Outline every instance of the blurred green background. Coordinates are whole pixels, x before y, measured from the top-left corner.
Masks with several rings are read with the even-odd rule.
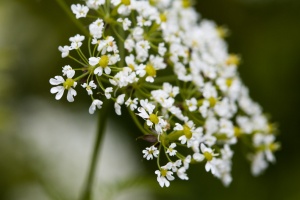
[[[298,155],[300,114],[300,0],[197,0],[196,5],[202,17],[216,21],[220,25],[225,25],[230,29],[231,35],[227,40],[230,52],[241,54],[243,62],[239,69],[243,81],[249,87],[252,98],[261,104],[265,111],[271,114],[273,121],[278,122],[280,131],[279,140],[282,144],[282,149],[276,155],[277,163],[270,166],[264,174],[258,177],[252,177],[249,164],[240,151],[240,146],[235,147],[233,165],[233,183],[227,188],[209,174],[205,172],[202,165],[193,166],[189,172],[190,181],[173,181],[170,188],[161,189],[156,182],[155,163],[142,161],[141,150],[146,144],[134,139],[139,135],[129,122],[112,114],[109,125],[119,124],[122,129],[111,130],[113,138],[105,143],[109,152],[115,155],[120,154],[121,149],[115,148],[119,144],[131,150],[123,155],[127,159],[118,168],[128,168],[121,177],[110,182],[111,176],[105,178],[101,175],[106,173],[104,164],[109,162],[108,167],[117,165],[106,152],[101,154],[101,166],[99,177],[103,184],[96,185],[98,199],[126,199],[126,195],[118,195],[134,188],[140,188],[143,193],[136,192],[133,199],[201,199],[212,200],[216,199],[247,200],[296,200],[300,199],[300,156]],[[71,104],[64,100],[56,101],[50,93],[49,78],[61,73],[61,67],[72,62],[61,58],[58,46],[68,44],[68,37],[80,33],[54,0],[0,0],[0,148],[0,200],[10,200],[77,199],[86,173],[96,125],[96,115],[90,117],[87,111],[89,103],[84,95],[78,95],[75,102]],[[80,2],[68,0],[68,4]],[[110,173],[112,177],[119,170]],[[76,126],[83,127],[79,130]]]

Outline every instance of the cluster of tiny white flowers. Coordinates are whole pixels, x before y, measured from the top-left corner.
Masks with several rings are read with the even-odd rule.
[[[247,89],[240,79],[237,71],[240,59],[237,55],[228,53],[225,41],[226,29],[217,26],[214,22],[202,19],[191,6],[190,0],[151,0],[147,1],[129,0],[86,0],[86,5],[72,5],[71,9],[77,18],[87,18],[91,20],[89,27],[89,36],[76,35],[70,38],[70,45],[60,46],[59,50],[63,58],[68,57],[76,61],[78,66],[73,68],[69,65],[64,66],[62,72],[66,79],[61,76],[56,76],[50,79],[50,83],[54,86],[51,90],[57,100],[61,99],[65,90],[68,90],[67,101],[72,102],[76,94],[75,88],[78,82],[86,90],[92,102],[89,108],[89,113],[93,114],[96,109],[101,109],[105,98],[114,101],[115,114],[122,115],[122,107],[126,107],[143,135],[142,138],[151,144],[143,150],[143,157],[147,160],[157,159],[158,170],[155,171],[159,185],[168,187],[175,178],[175,173],[179,179],[188,180],[187,170],[191,164],[201,162],[205,163],[205,170],[221,180],[226,186],[232,182],[231,171],[233,152],[231,147],[238,142],[244,143],[249,150],[249,157],[252,164],[252,173],[257,176],[267,167],[269,162],[275,162],[274,152],[279,149],[279,143],[275,141],[276,127],[270,123],[259,105],[251,100]],[[88,37],[87,45],[89,50],[85,53],[81,48],[86,37]],[[70,52],[75,52],[77,56],[71,57]],[[75,71],[80,74],[75,78]],[[88,12],[93,17],[87,17]]]

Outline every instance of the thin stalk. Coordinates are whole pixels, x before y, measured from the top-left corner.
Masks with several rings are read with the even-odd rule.
[[[168,75],[166,76],[156,77],[154,83],[159,83],[168,82],[172,82],[178,80],[176,75]]]
[[[130,110],[129,106],[128,108],[128,111],[132,118],[135,123],[141,132],[145,135],[149,135],[150,133],[147,132],[140,123],[136,116],[134,112]]]
[[[86,29],[80,22],[80,21],[76,19],[74,15],[71,11],[71,10],[65,2],[64,0],[56,0],[56,1],[59,5],[66,13],[69,17],[74,23],[82,32],[85,36],[89,37],[90,34],[89,33]]]
[[[71,59],[84,66],[87,66],[89,64],[84,63],[69,55],[68,57]]]
[[[75,78],[74,81],[77,81],[86,76],[91,72],[87,72]]]
[[[92,188],[94,181],[99,155],[101,144],[105,128],[107,117],[108,110],[110,107],[110,102],[107,101],[103,103],[103,107],[99,112],[98,121],[98,129],[95,142],[91,161],[89,169],[87,178],[80,200],[92,200]]]

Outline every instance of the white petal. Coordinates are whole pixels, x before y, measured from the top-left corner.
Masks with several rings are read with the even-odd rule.
[[[98,67],[94,70],[94,74],[99,75],[97,76],[101,76],[103,72],[103,71],[102,67]]]
[[[68,78],[72,78],[75,74],[75,70],[68,70],[67,75]]]
[[[121,115],[121,106],[119,104],[115,103],[114,105],[115,111],[117,115]]]
[[[111,73],[111,69],[109,67],[105,67],[104,70],[106,74],[110,74]]]
[[[55,78],[51,78],[49,82],[50,82],[50,84],[54,85],[58,85],[64,83],[65,80],[64,80],[62,76],[55,76]]]
[[[92,66],[94,66],[98,64],[100,59],[101,58],[95,57],[90,57],[89,60],[89,64]]]
[[[69,102],[73,102],[74,100],[73,96],[76,96],[77,94],[77,92],[72,88],[70,88],[67,95],[67,99]]]
[[[145,119],[149,118],[149,116],[145,110],[146,109],[142,108],[138,110],[140,113],[138,115],[143,118]]]
[[[62,99],[60,98],[63,96],[64,92],[64,89],[61,85],[62,88],[59,90],[58,91],[55,97],[56,100]]]
[[[119,95],[117,98],[116,102],[121,105],[124,103],[125,94],[121,94],[123,95]]]
[[[199,162],[203,161],[205,157],[203,157],[205,156],[199,153],[194,153],[193,156],[194,159]]]
[[[208,161],[205,166],[206,171],[209,172],[211,170],[213,174],[212,166]]]
[[[149,82],[153,83],[154,82],[154,78],[152,76],[148,76],[147,78],[146,76],[146,81]]]
[[[91,104],[91,106],[89,108],[89,113],[92,114],[95,112],[96,108],[97,107],[93,104]]]
[[[52,87],[50,91],[52,94],[59,92],[60,90],[64,90],[64,87],[62,86],[55,86],[57,87]]]

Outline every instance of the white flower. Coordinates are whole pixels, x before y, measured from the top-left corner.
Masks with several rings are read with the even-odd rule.
[[[118,96],[114,105],[115,111],[117,115],[121,115],[121,105],[125,103],[124,102],[125,94],[122,94]]]
[[[121,0],[111,0],[111,3],[115,6],[119,5],[121,2]]]
[[[103,34],[104,23],[102,19],[97,19],[97,20],[90,24],[89,27],[90,34],[95,38],[101,38]]]
[[[60,86],[56,86],[51,88],[50,92],[53,94],[57,93],[55,97],[57,101],[58,100],[63,96],[64,90],[68,90],[67,99],[69,102],[73,102],[74,100],[73,96],[77,96],[77,92],[72,88],[75,87],[76,87],[77,83],[71,78],[74,76],[75,72],[73,73],[69,73],[68,72],[67,77],[66,81],[62,76],[55,76],[55,78],[51,78],[50,80],[50,84],[54,85],[58,85],[63,84]]]
[[[111,87],[109,87],[105,89],[105,95],[107,99],[110,99],[111,98],[111,94],[109,94],[113,92],[113,88]]]
[[[64,58],[68,56],[69,55],[69,51],[72,49],[68,46],[63,46],[65,47],[59,46],[58,50],[59,48],[59,50],[62,54],[61,53],[62,58]]]
[[[174,180],[173,172],[171,171],[167,171],[171,169],[172,165],[172,164],[170,161],[168,164],[162,167],[161,168],[160,170],[156,170],[155,173],[156,175],[157,173],[157,180],[160,186],[163,187],[165,186],[168,187],[170,186],[170,182],[168,182]]]
[[[148,82],[154,82],[154,78],[156,77],[157,71],[158,70],[165,69],[166,67],[166,63],[165,65],[164,60],[163,58],[159,56],[155,56],[151,55],[147,64],[144,69],[147,75],[146,80]],[[147,58],[148,56],[148,51],[147,53]],[[138,57],[137,59],[139,60]]]
[[[258,176],[259,175],[268,167],[268,163],[264,158],[264,153],[262,152],[257,152],[252,158],[251,171],[254,176]]]
[[[124,5],[123,3],[118,9],[118,13],[121,15],[125,15],[125,16],[129,15],[131,11],[130,6],[131,5],[128,6]]]
[[[198,102],[197,102],[196,98],[191,98],[193,99],[188,99],[186,100],[186,104],[188,107],[189,111],[193,112],[193,111],[197,110],[197,106]]]
[[[125,87],[129,84],[131,84],[138,81],[137,77],[136,76],[135,72],[134,72],[128,67],[123,67],[122,71],[118,72],[114,77],[113,79],[109,79],[110,83],[113,85],[120,87],[120,88]]]
[[[175,98],[177,95],[178,93],[179,95],[179,87],[175,86],[173,87],[170,83],[166,82],[164,82],[163,85],[163,90],[171,97]]]
[[[208,114],[209,105],[210,105],[209,101],[208,100],[204,100],[202,103],[202,104],[199,108],[199,112],[201,113],[202,117],[206,118]]]
[[[152,113],[155,108],[155,105],[154,105],[147,100],[149,99],[142,100],[144,99],[140,100],[140,103],[143,109],[149,113]],[[144,115],[139,115],[143,118],[145,118],[148,116]]]
[[[132,23],[128,18],[122,19],[123,18],[118,18],[118,20],[117,21],[121,23],[122,23],[123,27],[123,28],[125,31],[128,30]]]
[[[70,65],[65,65],[67,66],[64,66],[62,71],[63,75],[69,77],[73,77],[75,74],[75,72]]]
[[[142,106],[138,108],[138,112],[140,112],[136,115],[138,115],[147,121],[146,122],[146,123],[151,129],[154,124],[155,128],[155,129],[158,134],[161,134],[166,126],[167,124],[162,118],[161,116],[157,116],[157,115],[153,113],[155,107],[153,104],[149,103],[148,102],[147,98],[146,100],[141,100],[140,102]]]
[[[102,107],[103,102],[97,99],[93,100],[93,101],[89,109],[89,113],[92,114],[95,112],[96,108],[101,109]]]
[[[137,107],[138,102],[138,98],[134,98],[133,101],[131,98],[127,98],[129,99],[125,102],[125,104],[128,108],[128,105],[133,112]]]
[[[186,173],[186,168],[184,167],[182,167],[177,170],[177,175],[180,179],[184,180],[188,180],[189,179]]]
[[[254,146],[258,148],[258,149],[261,148],[261,150],[260,151],[264,153],[265,156],[267,161],[271,162],[275,162],[275,156],[274,156],[272,151],[277,149],[279,146],[278,144],[274,143],[275,141],[275,136],[273,135],[265,135],[260,133],[256,133],[253,138],[253,142]]]
[[[75,14],[77,19],[82,17],[86,17],[87,14],[89,10],[90,9],[86,6],[78,4],[77,5],[73,4],[72,6],[71,4],[71,9],[74,14]]]
[[[124,43],[124,47],[127,51],[128,49],[128,52],[132,52],[135,46],[135,44],[134,40],[130,39],[132,38],[127,38]]]
[[[146,61],[149,55],[149,52],[148,52],[150,48],[150,45],[148,41],[144,40],[137,42],[135,46],[135,50],[137,54],[137,61],[138,59],[141,63],[142,62]]]
[[[158,50],[158,54],[159,52],[160,56],[164,56],[167,50],[165,46],[165,43],[159,43]]]
[[[207,172],[211,171],[212,174],[215,174],[216,172],[216,163],[217,165],[216,161],[215,156],[218,156],[218,154],[215,154],[212,149],[207,147],[206,147],[202,142],[200,147],[201,149],[201,153],[202,151],[203,155],[207,161],[205,167],[205,168]]]
[[[172,167],[171,168],[173,172],[177,172],[178,168],[181,167],[182,163],[183,162],[179,159],[179,160],[174,161],[176,162],[172,162]]]
[[[71,43],[71,48],[73,49],[77,49],[81,47],[82,43],[82,41],[86,38],[83,36],[78,34],[73,37],[70,37],[69,40]]]
[[[170,97],[169,98],[169,94],[163,90],[153,90],[152,92],[151,90],[151,95],[154,100],[159,103],[160,103],[160,105],[164,108],[171,108],[173,105],[175,101],[174,98]]]
[[[146,26],[151,26],[152,22],[149,20],[147,20],[141,16],[138,16],[137,19],[137,25],[141,27]]]
[[[119,53],[117,44],[116,43],[114,39],[114,37],[110,36],[107,37],[103,40],[97,41],[98,46],[97,50],[100,52],[101,50],[102,55],[105,54],[107,53],[105,52],[111,52],[115,54],[118,54]],[[92,42],[92,43],[96,43],[94,42],[96,41]]]
[[[192,158],[191,155],[190,155],[186,156],[186,157],[183,162],[184,168],[187,169],[189,168],[189,164],[190,164]]]
[[[92,89],[96,89],[97,87],[97,86],[94,82],[93,80],[88,83],[90,84],[84,83],[81,85],[83,86],[81,87],[86,88],[88,95],[92,95],[93,93]]]
[[[174,71],[177,75],[179,80],[186,82],[192,81],[192,75],[189,73],[188,72],[185,66],[186,65],[184,65],[181,63],[176,61],[174,67]]]
[[[206,130],[206,134],[208,135],[212,135],[212,134],[217,132],[218,130],[219,123],[217,119],[213,116],[209,115],[206,120],[205,123],[204,127]]]
[[[101,76],[103,73],[103,69],[106,74],[110,74],[111,72],[111,68],[108,66],[116,64],[115,63],[114,57],[110,55],[104,55],[100,57],[90,57],[89,60],[89,64],[92,66],[96,66],[96,65],[100,66],[98,67],[94,70],[94,74]]]
[[[147,159],[148,160],[152,160],[153,158],[158,156],[159,152],[155,146],[150,146],[152,147],[148,147],[144,150],[141,152],[145,155],[143,157]]]
[[[202,132],[202,130],[198,128],[199,129],[195,129],[195,123],[194,125],[193,121],[188,121],[182,126],[181,124],[177,123],[175,125],[174,130],[181,131],[183,132],[183,135],[178,138],[179,141],[181,141],[181,144],[186,144],[187,142],[187,147],[191,147],[196,138],[195,139],[195,134],[198,134],[198,132]]]
[[[237,110],[236,105],[227,98],[226,97],[224,98],[220,101],[217,102],[214,108],[214,110],[218,115],[218,116],[226,118],[232,118],[232,117],[236,111]]]
[[[104,4],[105,2],[105,0],[87,0],[86,3],[86,5],[90,8],[97,10],[99,7],[100,6]]]
[[[136,41],[140,41],[143,40],[144,36],[143,38],[144,30],[144,29],[140,27],[135,27],[133,30],[132,37],[133,35],[133,37]]]
[[[171,156],[175,156],[177,151],[178,150],[173,149],[176,147],[176,143],[172,143],[169,147],[166,152],[167,153]]]
[[[210,82],[206,83],[203,89],[203,96],[207,99],[213,98],[217,98],[217,91],[214,85]]]
[[[125,61],[128,67],[133,71],[135,71],[136,70],[138,65],[137,65],[135,61],[135,56],[133,54],[129,54],[131,55],[125,57]]]

